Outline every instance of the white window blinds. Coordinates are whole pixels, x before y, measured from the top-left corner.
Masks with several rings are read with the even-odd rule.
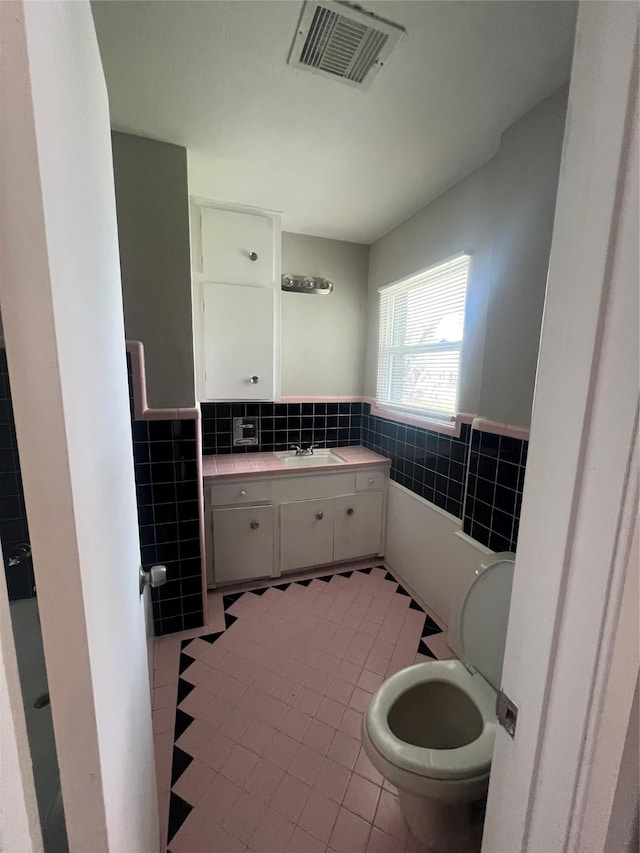
[[[463,337],[465,302],[470,256],[462,255],[395,284],[380,288],[380,312],[377,399],[378,407],[401,411],[419,416],[443,420],[453,419],[457,412],[461,350]]]

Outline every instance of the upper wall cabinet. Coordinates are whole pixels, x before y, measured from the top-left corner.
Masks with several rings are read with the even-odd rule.
[[[199,401],[246,400],[273,400],[279,398],[280,292],[281,216],[277,213],[199,199],[191,199],[194,300],[194,327],[196,346],[196,372]]]
[[[201,234],[202,238],[201,271],[205,280],[221,282],[235,282],[245,284],[267,284],[273,281],[275,274],[274,225],[272,216],[267,215],[206,207],[200,207]]]

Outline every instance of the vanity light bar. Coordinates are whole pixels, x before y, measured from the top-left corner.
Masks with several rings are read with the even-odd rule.
[[[309,276],[304,277],[287,274],[283,274],[281,280],[281,288],[283,291],[323,295],[329,295],[333,290],[333,283],[326,279]]]

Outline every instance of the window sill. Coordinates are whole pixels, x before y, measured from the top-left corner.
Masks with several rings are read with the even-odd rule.
[[[476,416],[472,414],[459,413],[455,416],[455,420],[446,422],[407,414],[391,410],[378,408],[375,398],[364,397],[362,401],[371,405],[371,415],[380,418],[409,425],[455,437],[460,437],[462,424],[470,424]]]

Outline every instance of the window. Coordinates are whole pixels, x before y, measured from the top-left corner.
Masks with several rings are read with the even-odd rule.
[[[461,255],[404,280],[380,289],[380,315],[377,396],[377,405],[382,408],[439,420],[453,420],[457,412],[461,352],[463,337],[465,302],[470,256]]]

